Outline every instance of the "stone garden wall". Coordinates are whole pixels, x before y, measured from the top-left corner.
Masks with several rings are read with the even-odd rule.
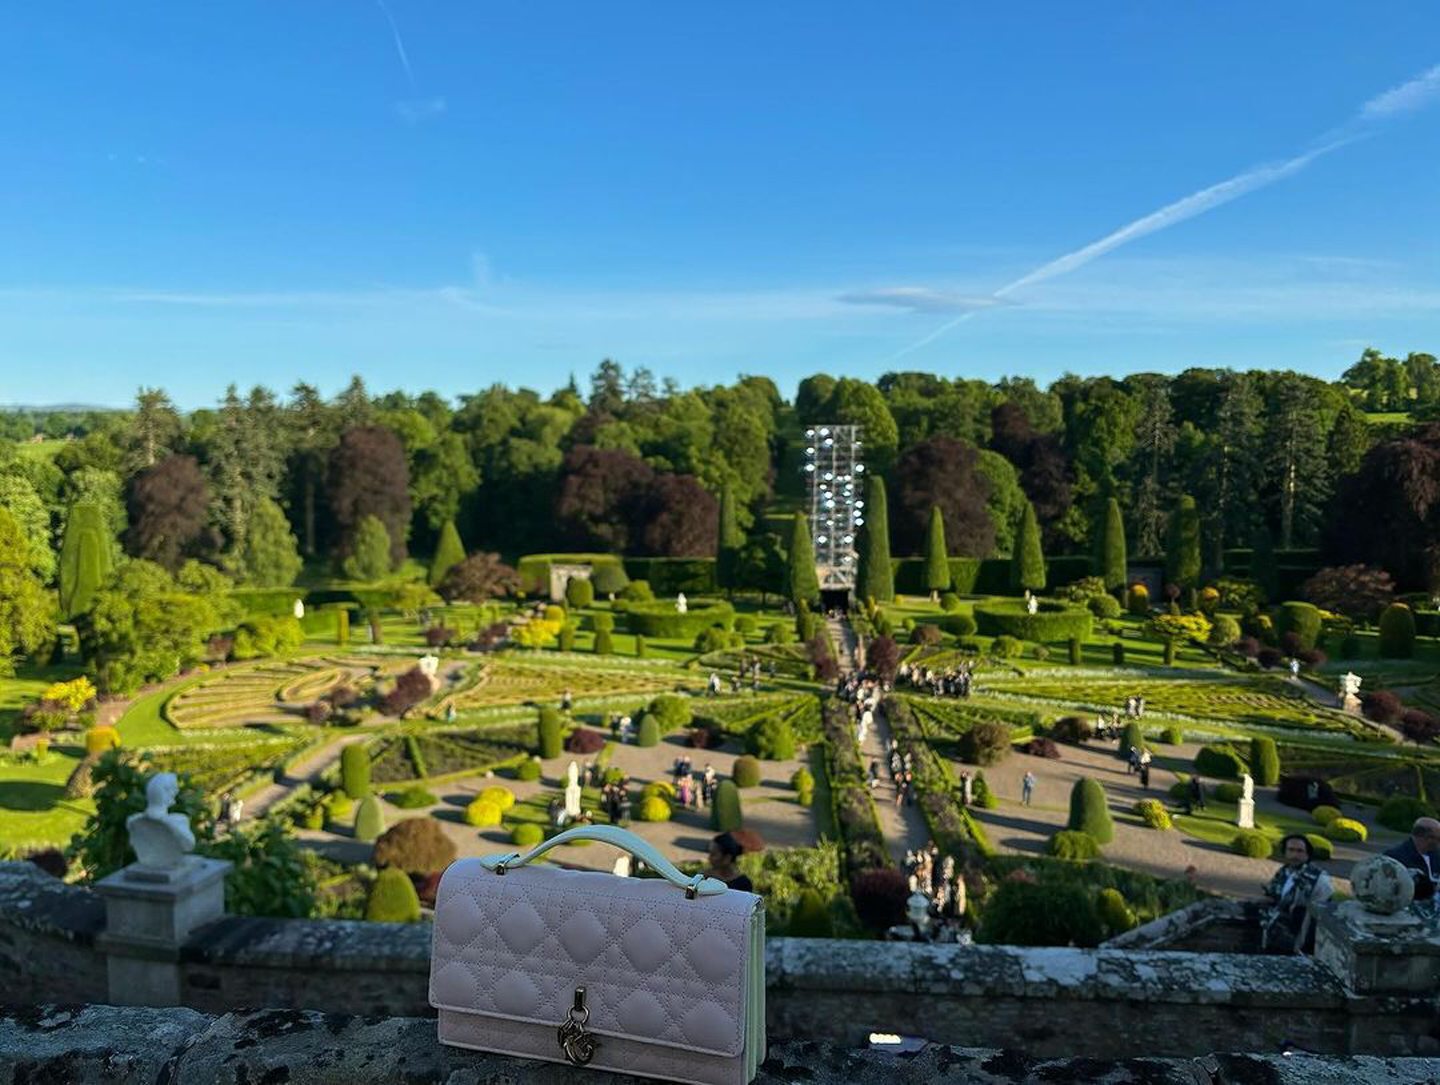
[[[768,1025],[776,1041],[818,1041],[851,1048],[863,1045],[871,1032],[918,1034],[941,1044],[1022,1049],[1032,1056],[1192,1056],[1214,1051],[1280,1051],[1288,1045],[1315,1052],[1426,1055],[1440,1053],[1440,1024],[1435,993],[1402,997],[1357,995],[1317,960],[1114,948],[1093,950],[987,946],[967,947],[776,938],[767,943]],[[429,924],[398,925],[227,917],[199,930],[179,952],[184,1003],[200,1012],[225,1013],[239,1007],[285,1007],[401,1018],[427,1016]],[[104,922],[101,902],[91,890],[61,884],[28,864],[0,865],[0,1003],[111,1002],[105,959],[94,944]]]

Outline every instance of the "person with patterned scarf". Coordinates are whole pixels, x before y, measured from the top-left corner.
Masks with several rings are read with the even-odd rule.
[[[1314,861],[1313,846],[1303,834],[1291,834],[1282,841],[1283,864],[1265,888],[1266,905],[1261,918],[1261,947],[1264,952],[1278,954],[1311,952],[1314,940],[1314,908],[1334,895],[1331,877]]]

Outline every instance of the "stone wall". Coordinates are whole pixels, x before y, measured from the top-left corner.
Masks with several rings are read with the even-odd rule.
[[[767,1019],[776,1040],[823,1041],[856,1048],[873,1032],[912,1034],[943,1044],[1023,1048],[1033,1056],[1199,1055],[1212,1051],[1277,1051],[1289,1046],[1326,1053],[1440,1054],[1436,991],[1358,993],[1317,959],[1109,948],[1094,950],[980,946],[970,947],[776,938],[767,943]],[[259,1005],[398,1017],[426,1017],[430,927],[334,921],[295,921],[226,917],[197,931],[179,952],[180,988],[185,1005],[209,1013]],[[110,992],[104,956],[94,946],[104,913],[93,892],[57,882],[28,864],[0,864],[0,1001],[23,1003],[124,1001],[124,992]]]
[[[639,1079],[443,1047],[437,1043],[433,1020],[418,1018],[369,1019],[301,1011],[267,1010],[212,1017],[187,1009],[146,1009],[90,1006],[0,1010],[0,1085],[166,1082],[175,1085],[252,1085],[259,1082],[292,1085],[353,1085],[357,1082],[405,1082],[409,1085],[583,1085],[643,1085]],[[1017,1085],[1039,1082],[1125,1085],[1399,1085],[1437,1080],[1440,1059],[1225,1054],[1189,1059],[1041,1059],[1014,1050],[1002,1051],[932,1045],[901,1054],[808,1042],[774,1044],[755,1081],[759,1085],[805,1082],[815,1085]]]

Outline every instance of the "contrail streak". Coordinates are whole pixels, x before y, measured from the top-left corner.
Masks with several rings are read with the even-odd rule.
[[[1418,76],[1367,101],[1350,123],[1326,134],[1318,146],[1282,162],[1259,166],[1175,201],[1116,230],[1098,240],[1051,261],[994,291],[994,298],[1001,299],[1019,289],[1069,273],[1125,244],[1202,214],[1301,171],[1312,162],[1365,136],[1363,129],[1398,114],[1418,110],[1440,96],[1440,64]],[[888,356],[883,365],[923,348],[984,310],[976,309],[952,318],[919,340]]]
[[[384,15],[391,29],[395,47],[400,61],[405,71],[409,82],[412,95],[418,94],[415,78],[401,34],[395,21],[384,0],[376,0],[378,6]]]

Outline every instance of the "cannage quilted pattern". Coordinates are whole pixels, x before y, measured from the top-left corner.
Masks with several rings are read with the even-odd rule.
[[[753,898],[743,893],[687,899],[683,891],[660,880],[618,879],[610,875],[537,866],[513,869],[502,876],[483,869],[477,860],[461,860],[447,870],[438,895],[432,955],[431,1002],[439,1008],[557,1026],[568,1017],[576,987],[585,987],[590,1032],[724,1056],[735,1056],[744,1049],[746,965]]]

